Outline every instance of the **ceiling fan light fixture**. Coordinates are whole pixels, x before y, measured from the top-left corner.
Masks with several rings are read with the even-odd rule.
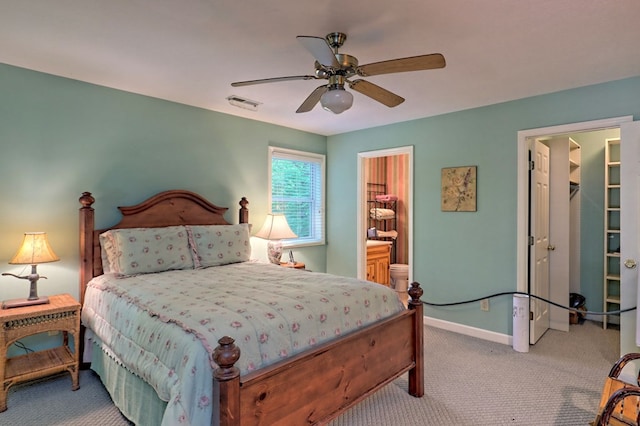
[[[338,88],[330,89],[323,94],[320,100],[322,108],[335,114],[339,114],[351,108],[353,103],[353,95],[342,87]]]

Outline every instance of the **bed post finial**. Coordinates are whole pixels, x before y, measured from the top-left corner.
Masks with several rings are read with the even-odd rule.
[[[412,282],[411,285],[410,290],[409,288],[408,293],[411,297],[410,303],[421,305],[423,303],[419,300],[423,294],[423,290],[418,282]]]
[[[249,204],[249,203],[246,197],[242,197],[239,203],[241,207],[239,210],[239,223],[248,223],[249,221],[249,212],[246,206]]]
[[[216,378],[227,379],[239,374],[239,369],[233,365],[240,359],[240,349],[234,344],[235,340],[227,335],[218,340],[219,346],[216,347],[213,354],[213,358],[215,362],[219,367],[215,372]]]
[[[81,208],[91,208],[92,204],[95,202],[95,198],[92,196],[91,192],[83,192],[79,200],[83,207]]]

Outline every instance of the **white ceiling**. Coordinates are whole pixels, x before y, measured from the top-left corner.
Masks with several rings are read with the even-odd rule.
[[[339,1],[263,0],[0,0],[0,62],[136,93],[321,134],[330,135],[451,112],[541,94],[640,75],[640,0],[394,0]],[[357,57],[361,64],[430,53],[443,53],[448,65],[443,69],[376,76],[366,79],[407,99],[397,108],[389,108],[354,91],[354,107],[338,116],[316,107],[310,113],[296,114],[295,110],[322,81],[293,81],[232,88],[230,82],[282,76],[313,74],[314,57],[295,39],[297,35],[323,36],[334,31],[346,32],[348,39],[340,51]],[[230,106],[225,98],[233,94],[263,103],[256,112]]]

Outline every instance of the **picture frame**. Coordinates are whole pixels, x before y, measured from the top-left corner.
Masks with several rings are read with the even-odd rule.
[[[452,167],[442,168],[441,173],[441,210],[444,212],[477,212],[477,166],[460,166],[458,167]]]

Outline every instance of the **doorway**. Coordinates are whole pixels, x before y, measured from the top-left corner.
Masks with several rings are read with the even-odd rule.
[[[529,146],[531,140],[540,139],[607,129],[619,129],[621,123],[632,121],[632,117],[620,117],[617,118],[549,127],[518,132],[518,199],[517,222],[517,290],[523,292],[531,292],[529,277],[532,271],[529,262],[529,255],[530,211],[531,206],[529,200]],[[550,300],[567,306],[568,296],[567,292],[560,296],[550,294]],[[598,227],[596,231],[602,239],[602,227]],[[600,311],[601,306],[589,306],[593,310]]]
[[[408,281],[412,283],[413,277],[413,151],[413,146],[402,147],[358,153],[358,166],[357,227],[357,277],[361,279],[367,279],[367,245],[370,213],[368,206],[368,198],[369,192],[367,188],[369,181],[370,171],[368,167],[372,160],[377,159],[387,158],[390,169],[386,172],[386,176],[402,176],[403,195],[401,200],[398,200],[398,205],[401,205],[402,216],[402,226],[393,230],[398,232],[397,241],[403,241],[402,247],[395,247],[395,260],[400,260],[408,265]],[[394,166],[394,160],[402,159],[402,172],[398,173],[400,166]],[[396,239],[391,239],[392,243],[396,244]],[[397,226],[400,222],[394,222]],[[390,258],[390,264],[394,261]]]

